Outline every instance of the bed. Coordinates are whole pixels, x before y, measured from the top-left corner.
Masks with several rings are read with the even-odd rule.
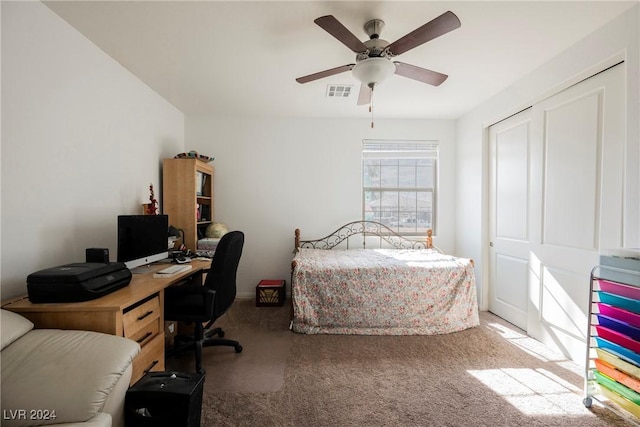
[[[371,221],[356,221],[344,225],[326,237],[314,240],[301,240],[300,229],[295,230],[295,250],[292,265],[292,328],[294,332],[310,334],[409,335],[426,335],[450,333],[478,326],[479,322],[473,260],[449,256],[433,246],[430,229],[425,239],[417,241],[400,236],[383,224]]]

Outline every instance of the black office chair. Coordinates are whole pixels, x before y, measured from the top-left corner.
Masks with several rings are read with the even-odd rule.
[[[242,346],[236,341],[224,339],[224,331],[220,328],[210,329],[216,320],[229,310],[236,296],[236,274],[244,243],[244,234],[240,231],[232,231],[224,235],[218,244],[212,260],[210,269],[203,285],[197,284],[187,284],[179,286],[173,286],[165,289],[165,319],[184,322],[195,322],[194,336],[180,336],[175,337],[176,346],[167,353],[171,355],[190,349],[195,350],[196,366],[196,371],[203,374],[202,364],[202,347],[226,345],[234,347],[236,353],[242,352]]]

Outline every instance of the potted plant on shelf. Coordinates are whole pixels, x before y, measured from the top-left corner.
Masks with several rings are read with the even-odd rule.
[[[150,203],[143,204],[143,213],[146,215],[158,215],[159,213],[158,202],[154,194],[153,184],[150,184],[149,188],[150,192],[150,196],[149,197]]]

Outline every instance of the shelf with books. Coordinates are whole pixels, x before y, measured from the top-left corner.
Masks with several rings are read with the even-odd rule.
[[[195,187],[196,195],[200,198],[211,198],[211,190],[209,186],[209,182],[211,181],[211,175],[201,171],[196,171],[196,183]]]
[[[164,159],[163,164],[163,213],[169,215],[169,221],[171,225],[184,231],[185,235],[185,246],[194,252],[197,248],[198,234],[204,232],[200,229],[205,227],[213,221],[214,206],[213,189],[213,166],[205,162],[192,158]]]
[[[198,223],[202,223],[205,222],[210,223],[212,219],[211,210],[211,205],[208,203],[200,203],[200,198],[197,206],[196,213],[196,221],[197,219]]]

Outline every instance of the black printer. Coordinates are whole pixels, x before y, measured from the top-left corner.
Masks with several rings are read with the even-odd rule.
[[[27,286],[29,301],[34,303],[76,302],[90,300],[103,296],[126,286],[130,283],[132,275],[129,269],[122,262],[114,262],[110,263],[74,263],[46,269],[27,275]]]

